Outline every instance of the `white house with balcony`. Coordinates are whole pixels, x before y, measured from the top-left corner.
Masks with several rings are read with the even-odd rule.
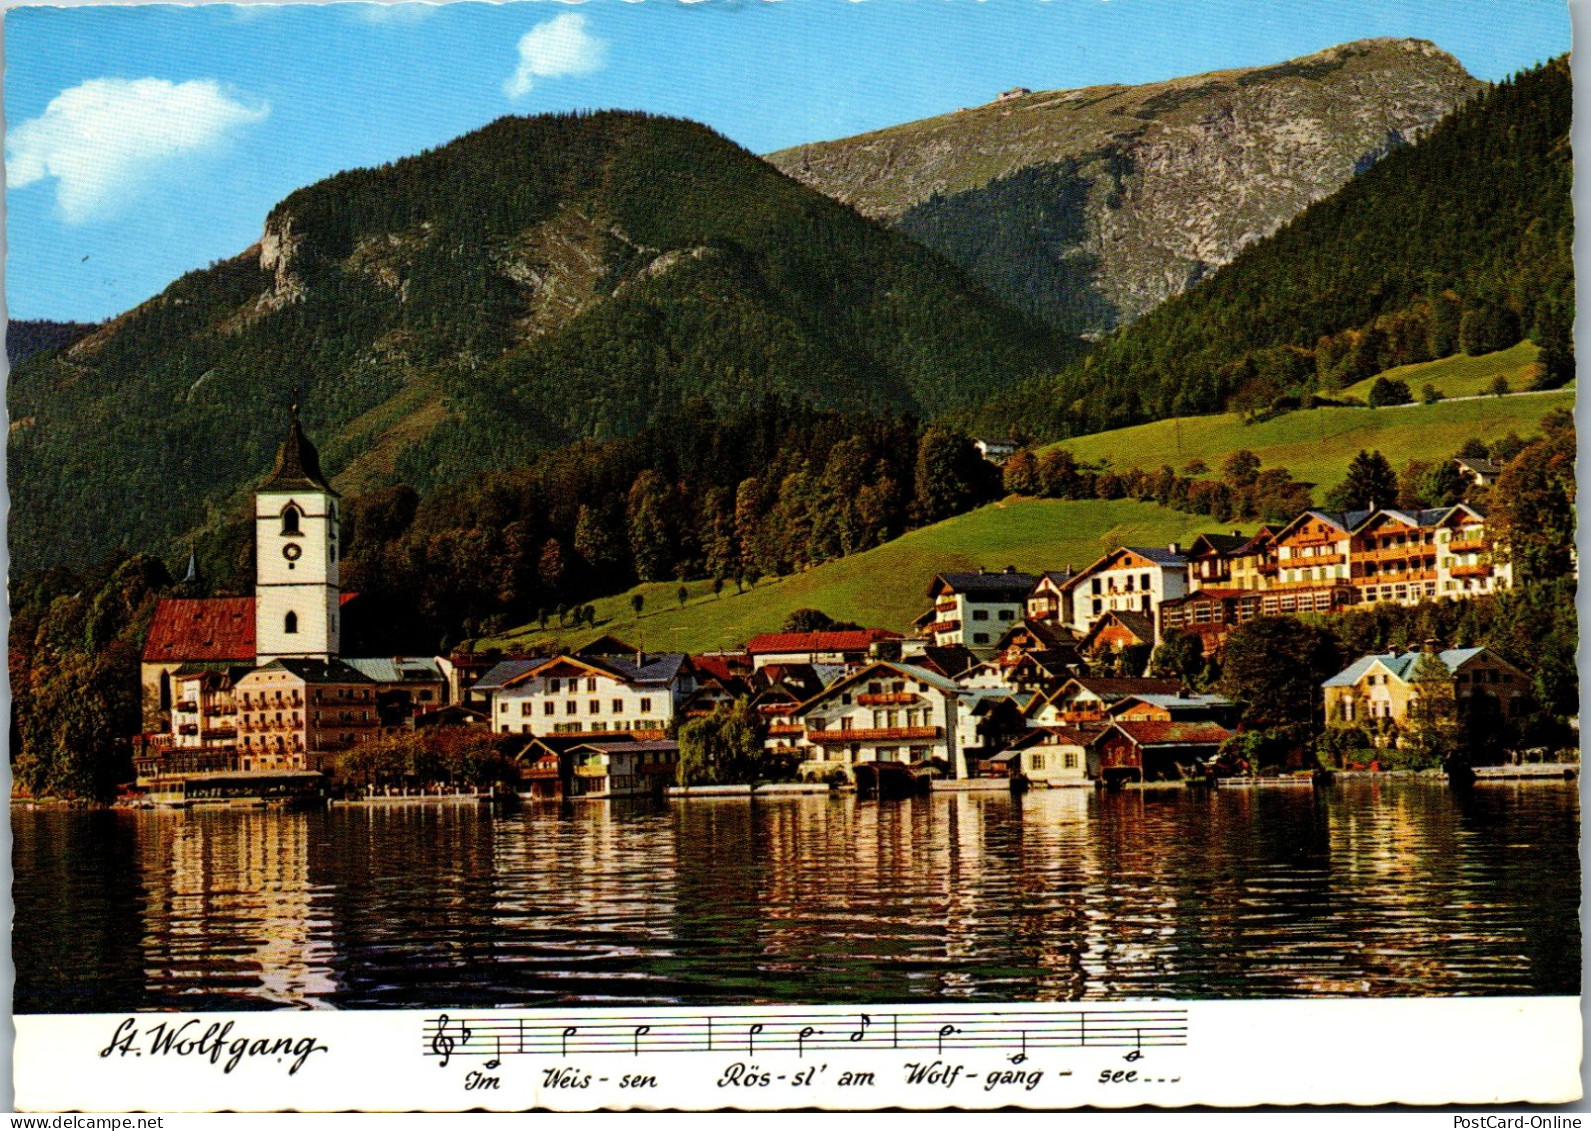
[[[1025,617],[1027,600],[1039,579],[1009,566],[999,572],[942,573],[935,576],[928,587],[927,596],[934,604],[916,623],[923,635],[936,646],[960,645],[975,649],[991,649],[1012,625]]]
[[[1144,614],[1157,622],[1160,602],[1185,596],[1188,591],[1187,558],[1178,544],[1173,543],[1165,548],[1121,547],[1110,552],[1072,577],[1066,586],[1071,595],[1071,629],[1079,636],[1086,635],[1097,619],[1110,612],[1128,612]]]
[[[796,712],[803,733],[793,743],[806,756],[798,771],[803,778],[824,779],[839,771],[850,778],[858,764],[876,762],[904,763],[941,776],[960,779],[969,776],[960,744],[961,717],[966,701],[988,693],[965,690],[950,678],[916,667],[879,660],[839,680],[802,705]]]
[[[490,718],[494,733],[600,737],[625,733],[639,740],[662,740],[687,698],[698,686],[688,657],[678,653],[629,657],[558,655],[503,680],[491,693]]]

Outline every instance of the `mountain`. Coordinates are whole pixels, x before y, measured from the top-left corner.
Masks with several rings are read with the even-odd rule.
[[[260,242],[237,257],[185,275],[160,295],[60,350],[19,364],[10,383],[13,562],[20,568],[162,545],[219,511],[228,511],[272,459],[291,387],[303,386],[304,420],[345,493],[403,481],[422,490],[486,469],[516,466],[538,451],[576,441],[628,435],[697,399],[718,411],[743,409],[770,396],[852,411],[936,414],[1054,368],[1078,347],[1004,305],[938,255],[796,182],[702,125],[630,112],[503,119],[438,149],[384,167],[347,172],[293,193],[270,212]]]
[[[998,394],[963,422],[980,429],[1018,428],[1055,439],[1181,415],[1286,410],[1313,396],[1336,393],[1386,369],[1465,353],[1473,357],[1509,348],[1527,336],[1540,347],[1536,388],[1554,388],[1573,377],[1574,286],[1571,124],[1574,98],[1568,61],[1563,57],[1513,77],[1466,104],[1415,144],[1397,150],[1201,284],[1099,343],[1082,362],[1012,393]]]
[[[13,366],[34,355],[66,346],[94,329],[93,323],[62,322],[45,320],[11,320],[6,324],[5,339],[7,361]]]
[[[988,104],[841,140],[800,146],[768,156],[783,171],[938,250],[1021,309],[1067,332],[1098,334],[1136,318],[1197,282],[1392,150],[1419,136],[1481,87],[1454,58],[1424,40],[1373,39],[1350,43],[1274,66],[1216,72],[1145,85],[1005,94]]]

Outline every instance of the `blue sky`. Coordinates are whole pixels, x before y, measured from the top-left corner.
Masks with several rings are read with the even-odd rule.
[[[1270,63],[1369,35],[1410,36],[1434,40],[1479,77],[1494,80],[1569,49],[1570,15],[1562,0],[814,0],[736,0],[558,3],[547,0],[505,4],[15,8],[5,18],[7,301],[12,318],[101,319],[129,309],[184,272],[236,254],[254,241],[271,206],[292,190],[345,168],[380,163],[438,145],[498,117],[583,107],[637,108],[702,120],[755,152],[851,134],[979,103],[1014,85],[1039,89],[1142,82],[1227,67]]]

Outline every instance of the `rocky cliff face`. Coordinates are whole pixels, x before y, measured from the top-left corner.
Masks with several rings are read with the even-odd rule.
[[[1070,332],[1099,333],[1135,318],[1194,283],[1398,146],[1413,140],[1481,87],[1454,58],[1426,41],[1380,39],[1346,44],[1276,66],[1219,72],[1136,87],[1113,86],[1006,96],[990,104],[861,136],[782,151],[767,158],[781,170],[946,254],[1016,305]]]

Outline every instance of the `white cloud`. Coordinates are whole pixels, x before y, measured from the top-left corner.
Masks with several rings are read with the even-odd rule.
[[[516,71],[502,86],[510,100],[522,97],[532,89],[533,80],[591,73],[601,69],[604,64],[607,44],[586,31],[587,19],[583,14],[566,13],[539,24],[522,36],[518,44],[519,63]]]
[[[226,96],[214,79],[176,83],[154,78],[132,80],[107,78],[86,81],[57,95],[39,117],[21,123],[9,132],[6,145],[6,171],[10,186],[21,188],[52,177],[57,181],[57,203],[67,223],[82,223],[106,214],[133,188],[145,183],[173,160],[213,149],[237,130],[265,119],[270,113],[268,103],[252,109]]]
[[[405,24],[421,22],[435,13],[437,5],[433,3],[409,2],[402,0],[380,0],[374,3],[357,3],[348,5],[363,22],[375,24]]]

